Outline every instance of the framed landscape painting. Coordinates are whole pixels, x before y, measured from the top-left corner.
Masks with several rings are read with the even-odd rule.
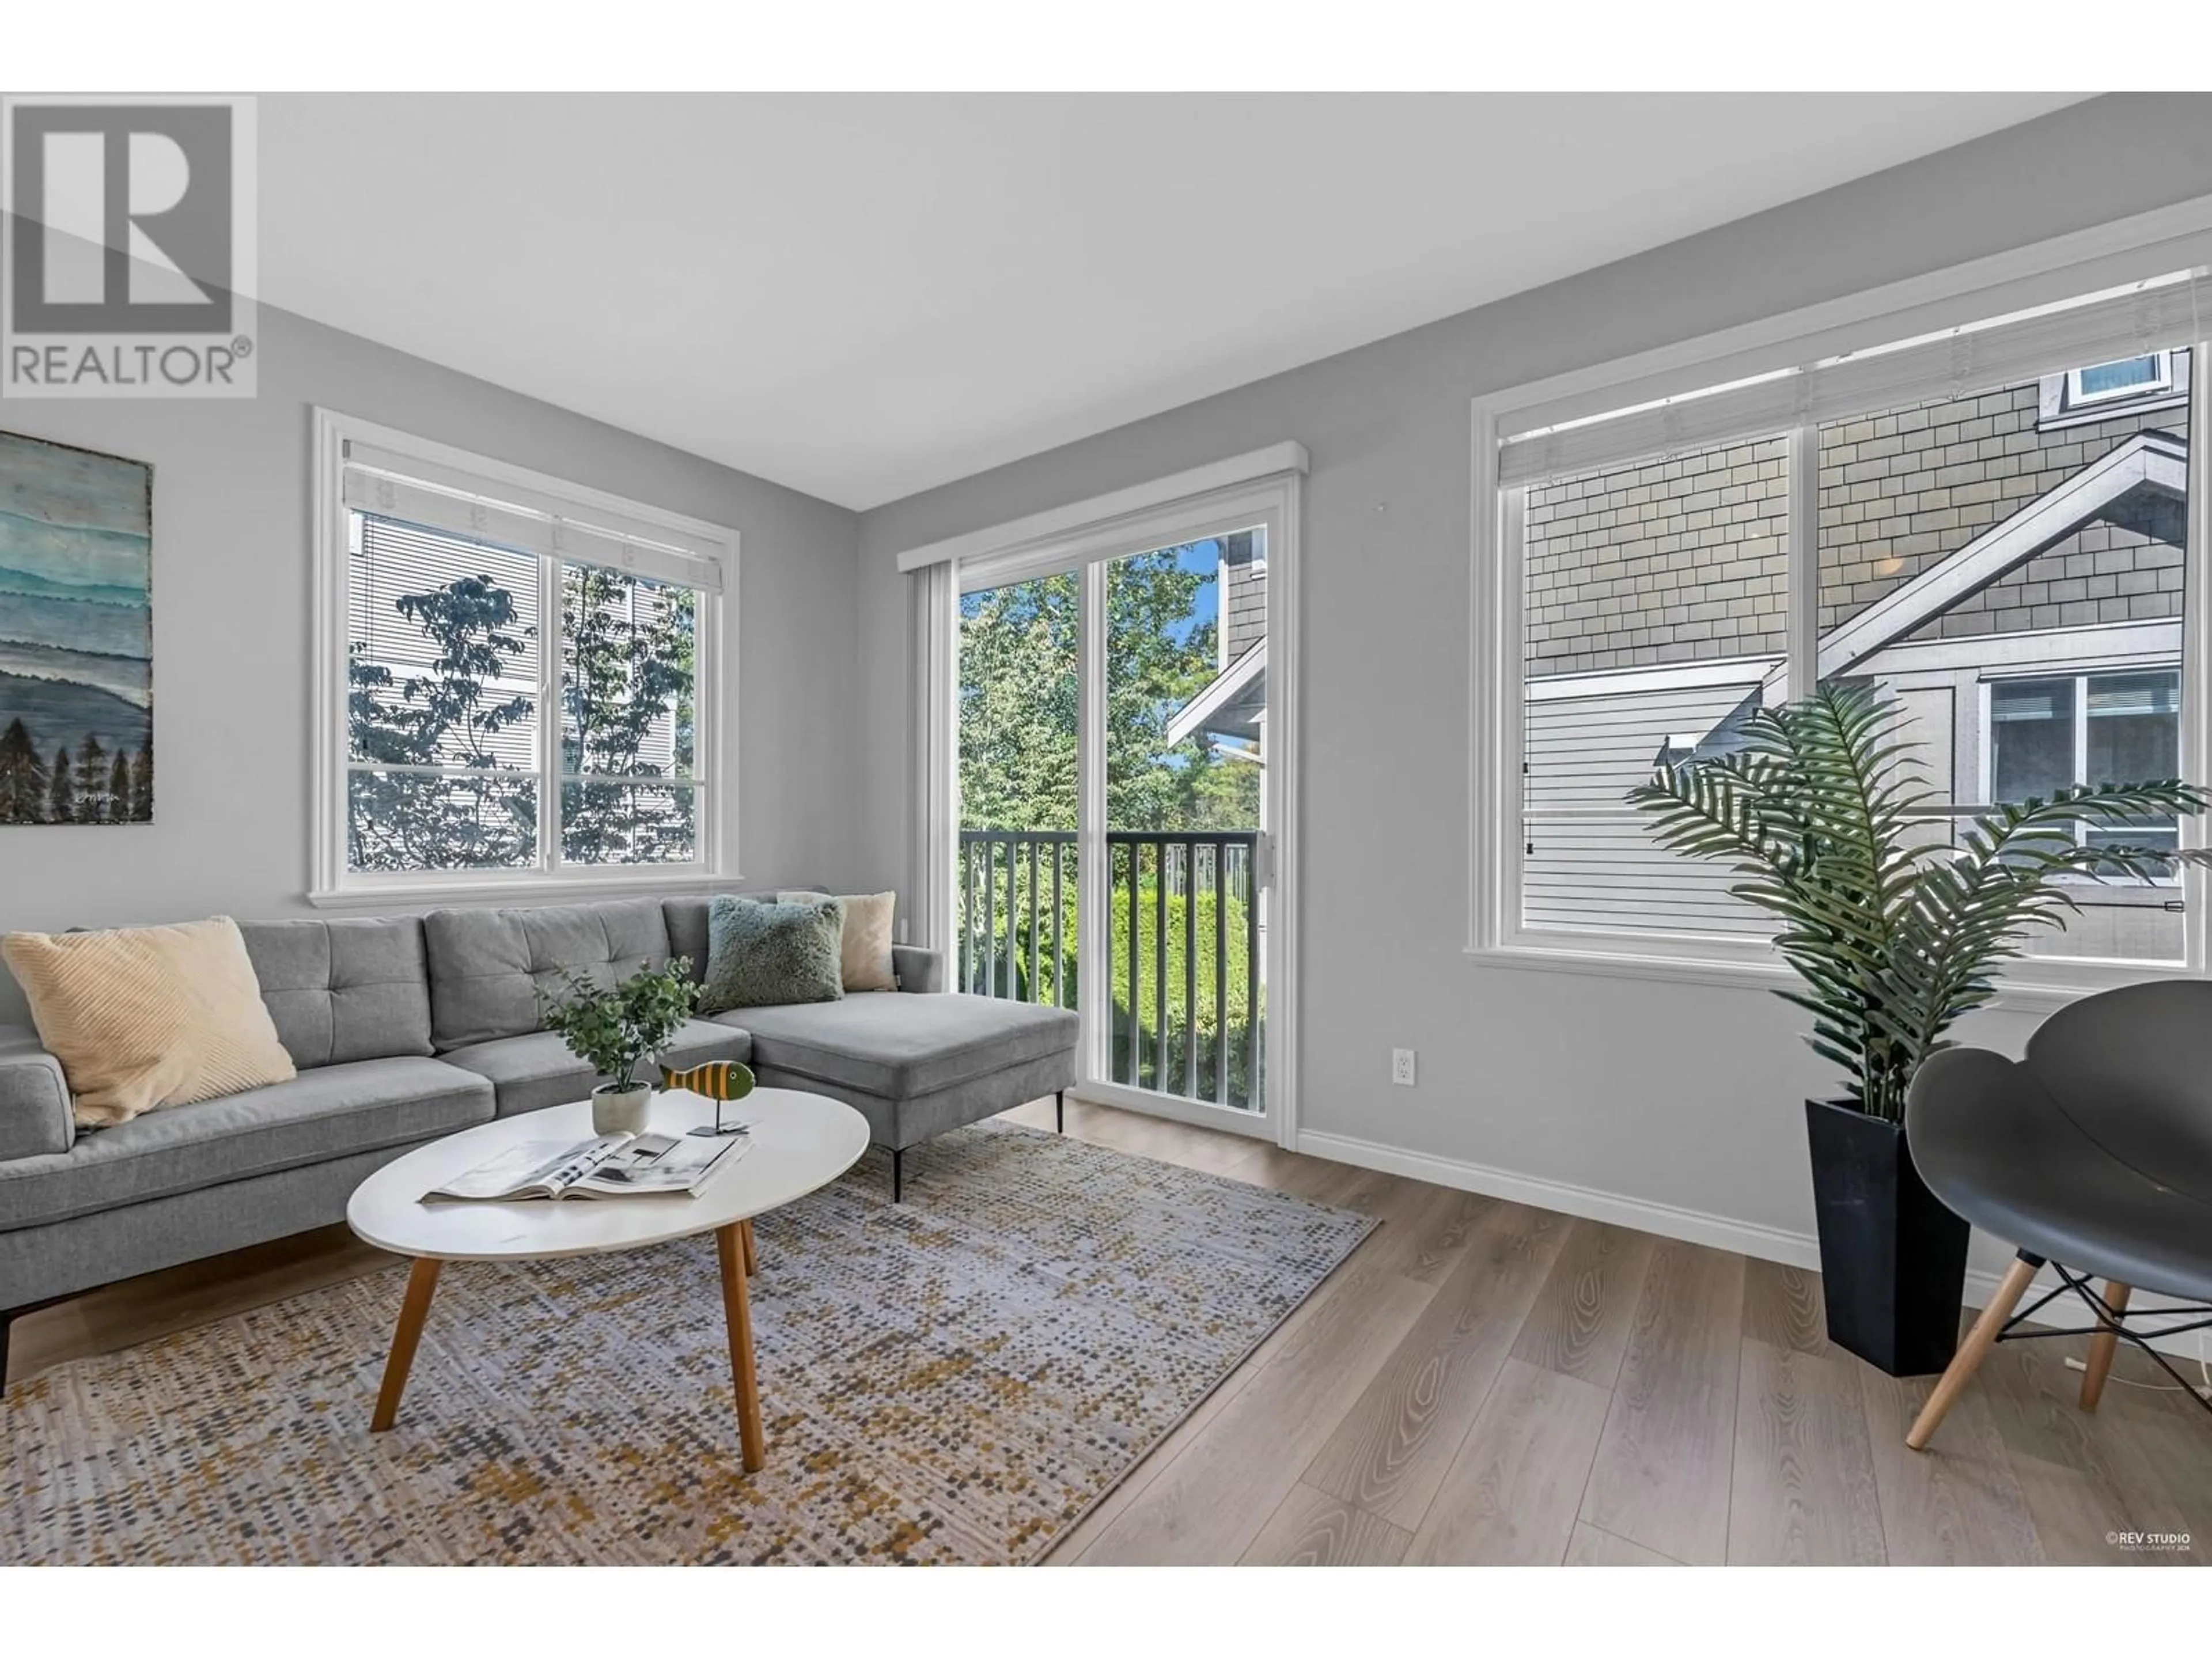
[[[154,790],[150,603],[151,469],[147,464],[0,432],[0,825],[150,823]]]

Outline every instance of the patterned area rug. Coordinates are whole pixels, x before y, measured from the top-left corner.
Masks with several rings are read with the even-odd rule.
[[[1367,1216],[1024,1128],[993,1122],[908,1153],[906,1205],[887,1204],[884,1155],[873,1152],[841,1182],[757,1223],[762,1267],[751,1291],[769,1443],[767,1468],[742,1474],[714,1245],[708,1237],[625,1255],[514,1265],[454,1264],[443,1274],[396,1429],[373,1437],[366,1428],[405,1276],[402,1267],[301,1296],[123,1352],[65,1364],[19,1384],[6,1395],[0,1480],[0,1560],[11,1562],[632,1563],[1031,1562],[1103,1496],[1342,1261],[1376,1224]]]

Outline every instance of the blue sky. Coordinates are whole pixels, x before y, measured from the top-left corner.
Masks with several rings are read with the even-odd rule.
[[[1208,579],[1195,592],[1192,610],[1183,620],[1170,628],[1171,635],[1180,642],[1187,639],[1194,629],[1215,622],[1218,611],[1218,569],[1219,547],[1217,540],[1210,538],[1184,546],[1178,554],[1177,566]],[[976,615],[981,598],[978,593],[963,596],[963,614]]]

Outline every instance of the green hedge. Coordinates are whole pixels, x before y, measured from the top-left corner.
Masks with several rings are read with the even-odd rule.
[[[1138,1085],[1182,1094],[1194,1042],[1198,1098],[1213,1098],[1221,1020],[1215,981],[1216,894],[1206,883],[1194,894],[1169,893],[1164,903],[1168,1060],[1165,1079],[1158,1079],[1158,984],[1160,903],[1157,882],[1146,878],[1139,885],[1135,921]],[[1078,1003],[1077,902],[1071,860],[1063,874],[1059,950],[1055,954],[1048,863],[1040,871],[1034,983],[1030,973],[1032,942],[1028,870],[1017,868],[1011,959],[1003,865],[991,912],[995,961],[987,965],[980,913],[966,942],[965,988],[973,992],[1073,1007]],[[1225,1004],[1231,1104],[1245,1105],[1250,1097],[1247,994],[1251,978],[1245,901],[1226,896]],[[1116,1081],[1129,1081],[1131,917],[1125,884],[1111,893],[1112,955],[1109,1075]],[[1194,927],[1195,1018],[1186,1006],[1185,931],[1187,915]]]

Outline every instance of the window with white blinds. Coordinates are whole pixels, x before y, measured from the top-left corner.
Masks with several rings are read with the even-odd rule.
[[[2212,321],[2211,236],[2137,256],[2144,276],[2115,283],[2112,260],[2070,295],[2045,277],[2007,292],[2008,304],[1948,320],[1929,308],[1846,327],[1643,378],[1577,376],[1556,395],[1507,393],[1477,404],[1477,477],[1495,491],[1494,520],[1478,513],[1478,601],[1495,623],[1497,722],[1478,743],[1479,793],[1496,804],[1494,854],[1476,854],[1477,947],[1666,962],[1769,962],[1772,918],[1731,896],[1728,871],[1665,854],[1624,796],[1656,766],[1732,748],[1745,716],[1823,680],[1875,685],[1900,708],[1931,790],[1924,835],[1941,846],[1979,808],[2068,784],[2193,775],[2182,737],[2197,724],[2184,653],[2203,601],[2189,550],[2202,526],[2201,363]],[[2203,927],[2185,920],[2179,876],[2142,890],[2087,889],[2066,932],[2033,941],[2033,954],[2119,970],[2172,969],[2202,958]],[[2168,822],[2141,828],[2161,844],[2186,844],[2199,827]]]
[[[320,421],[326,466],[324,593],[330,617],[325,775],[331,793],[319,820],[318,895],[569,883],[617,886],[727,872],[728,764],[718,704],[734,535],[379,430],[374,434],[327,414]]]

